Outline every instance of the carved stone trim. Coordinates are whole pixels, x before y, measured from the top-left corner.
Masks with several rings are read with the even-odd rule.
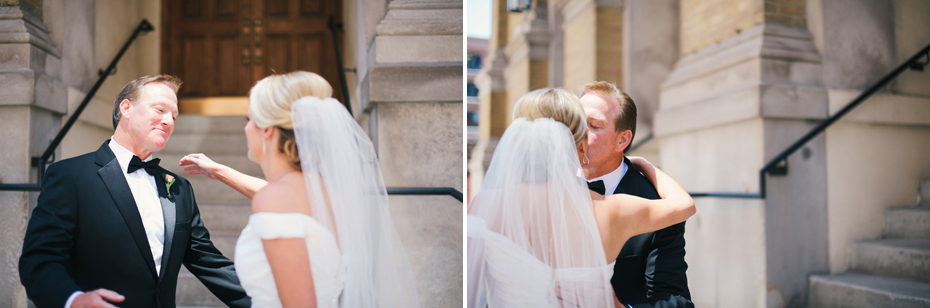
[[[17,6],[4,6],[0,8],[0,44],[19,44],[28,43],[58,58],[61,58],[61,51],[51,40],[47,26],[37,17]]]

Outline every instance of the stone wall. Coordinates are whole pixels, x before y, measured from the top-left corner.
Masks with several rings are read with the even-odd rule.
[[[424,1],[396,0],[388,2],[358,1],[353,6],[368,18],[381,11],[378,19],[366,19],[366,23],[374,21],[375,27],[357,28],[353,36],[370,39],[356,41],[354,58],[360,82],[356,87],[360,107],[356,117],[368,129],[378,154],[386,187],[452,187],[463,192],[463,156],[464,98],[462,2],[450,0]],[[462,203],[448,196],[390,196],[392,217],[413,269],[422,305],[426,307],[460,307],[462,302],[463,270]]]
[[[41,155],[61,124],[61,116],[67,112],[65,86],[61,83],[62,51],[42,19],[43,15],[41,1],[4,1],[0,7],[0,138],[5,144],[0,150],[0,183],[21,184],[37,182],[37,169],[30,166],[30,158]],[[29,215],[37,196],[35,192],[5,191],[0,193],[0,307],[26,308],[29,303],[24,290],[19,281],[18,260]]]
[[[907,70],[890,85],[863,103],[826,131],[829,228],[829,270],[832,274],[848,269],[847,254],[849,244],[854,241],[876,239],[882,234],[884,212],[887,208],[913,205],[916,201],[918,180],[930,177],[930,162],[925,155],[930,147],[930,89],[930,73]],[[870,85],[918,50],[930,44],[930,5],[925,1],[856,1],[812,0],[808,5],[809,22],[816,42],[824,57],[824,79],[829,95],[829,111],[832,115],[845,106]]]

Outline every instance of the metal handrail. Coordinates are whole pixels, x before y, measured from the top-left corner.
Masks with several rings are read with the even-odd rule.
[[[850,111],[859,105],[893,80],[906,70],[910,69],[919,71],[923,71],[924,67],[930,63],[930,43],[873,84],[864,91],[856,98],[835,114],[819,124],[806,134],[777,155],[761,168],[759,172],[760,184],[760,193],[728,193],[724,192],[706,193],[690,193],[692,197],[718,197],[741,198],[759,198],[764,199],[766,196],[766,172],[770,175],[786,175],[788,167],[787,164],[787,157],[791,155],[809,141],[825,131],[828,127],[844,116]],[[920,62],[921,58],[926,58],[928,61]]]
[[[88,92],[83,100],[40,157],[31,157],[31,166],[37,167],[37,183],[33,184],[4,184],[0,183],[0,191],[40,191],[45,169],[47,163],[52,162],[51,158],[55,150],[86,107],[94,96],[107,77],[115,73],[117,63],[128,49],[131,44],[140,34],[144,34],[154,30],[154,27],[144,18],[135,29],[130,37],[122,47],[106,69],[98,72],[99,77],[97,81]]]
[[[389,195],[449,195],[461,202],[463,201],[463,193],[451,187],[389,187],[385,189]]]
[[[336,24],[334,18],[331,14],[328,21],[328,26],[332,33],[339,75],[340,77],[340,83],[343,94],[344,104],[350,115],[354,115],[352,111],[346,78],[344,64],[343,64],[341,51],[339,47],[338,35],[337,30],[345,31],[342,23]]]

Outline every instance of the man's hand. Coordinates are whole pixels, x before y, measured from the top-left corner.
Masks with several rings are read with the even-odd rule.
[[[123,301],[125,297],[113,291],[102,288],[76,296],[71,306],[73,308],[91,308],[89,307],[98,308],[117,308],[108,302],[118,303]]]

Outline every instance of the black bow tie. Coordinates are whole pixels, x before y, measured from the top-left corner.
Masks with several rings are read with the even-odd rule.
[[[148,173],[153,176],[156,176],[160,159],[158,158],[153,159],[147,162],[143,162],[139,157],[134,155],[131,160],[128,166],[127,173],[132,173],[140,169],[144,169]]]
[[[588,182],[588,187],[589,189],[602,195],[604,195],[606,190],[603,180],[598,180],[596,181]]]

